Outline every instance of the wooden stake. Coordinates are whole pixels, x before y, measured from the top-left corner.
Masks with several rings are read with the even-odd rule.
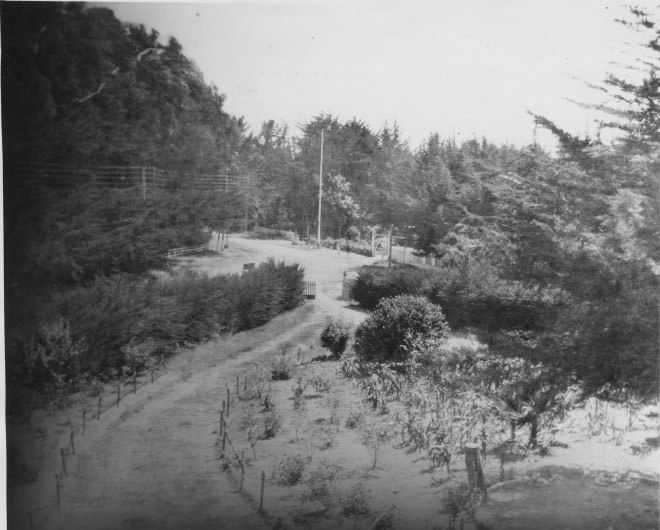
[[[260,494],[259,509],[261,511],[263,511],[264,489],[265,485],[265,471],[262,471],[261,476]]]
[[[222,436],[224,429],[224,401],[223,403],[223,410],[221,410],[220,416],[219,435]]]
[[[102,400],[102,396],[100,395],[98,396],[97,411],[97,420],[101,419],[100,418],[101,408]]]
[[[137,386],[137,374],[134,370],[133,385],[134,394],[136,394]]]
[[[465,460],[468,477],[468,482],[470,491],[477,489],[482,492],[482,493],[486,499],[487,492],[484,481],[483,472],[479,455],[479,450],[477,444],[466,444],[465,449]]]
[[[222,447],[222,457],[224,458],[225,451],[227,438],[227,434],[226,429],[224,432],[223,430]]]
[[[150,371],[151,373],[151,384],[155,383],[154,382],[154,371],[152,367]]]
[[[117,391],[116,406],[119,406],[120,398],[121,389],[121,385],[119,383],[117,386]]]
[[[247,392],[247,376],[244,376],[244,393]]]
[[[61,505],[60,484],[60,479],[59,475],[55,474],[56,486],[56,498],[57,506],[59,509]]]
[[[230,391],[228,385],[227,387],[227,391],[226,410],[226,416],[227,420],[229,418],[230,402]]]
[[[84,438],[86,426],[86,419],[87,409],[83,409],[82,414],[82,435]]]
[[[64,448],[61,448],[60,453],[61,453],[62,471],[63,475],[67,476],[68,474],[66,466],[66,453]]]
[[[236,390],[237,398],[240,397],[240,388],[239,377],[237,374],[236,379]]]
[[[75,455],[75,451],[74,434],[73,426],[74,425],[70,424],[70,438],[71,454]]]
[[[243,487],[244,479],[244,464],[245,460],[244,455],[244,450],[242,450],[241,453],[241,459],[240,463],[241,467],[241,475],[239,487],[239,491],[242,491]]]

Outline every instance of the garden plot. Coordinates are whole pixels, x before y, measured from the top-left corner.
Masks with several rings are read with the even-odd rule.
[[[406,435],[401,403],[392,398],[374,407],[368,392],[342,373],[340,360],[311,361],[323,353],[317,348],[298,350],[294,348],[271,357],[271,371],[258,364],[239,379],[240,399],[233,388],[223,465],[257,509],[261,505],[268,521],[277,526],[326,529],[337,528],[484,528],[643,528],[658,528],[657,482],[652,473],[656,453],[635,454],[630,445],[616,445],[616,439],[585,439],[586,422],[595,415],[588,407],[566,416],[562,425],[573,425],[575,433],[554,431],[552,440],[542,437],[544,444],[534,451],[494,450],[509,440],[509,425],[489,426],[488,449],[482,460],[487,495],[479,497],[468,491],[465,455],[454,445],[445,459],[416,444]],[[465,441],[478,440],[482,422],[477,420],[473,433],[455,433]],[[600,456],[610,460],[603,465],[587,456],[598,442]],[[635,419],[631,430],[644,426]],[[528,436],[524,427],[518,435]],[[217,448],[222,453],[221,436]]]

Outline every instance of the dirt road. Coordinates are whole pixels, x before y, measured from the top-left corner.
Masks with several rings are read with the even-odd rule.
[[[59,448],[68,445],[67,418],[78,418],[80,403],[70,410],[38,416],[43,439],[32,445],[44,454],[34,454],[34,462],[39,462],[37,482],[19,488],[11,494],[8,508],[10,528],[115,530],[124,529],[259,529],[267,527],[254,509],[239,496],[220,467],[217,444],[219,411],[228,385],[258,359],[276,352],[286,343],[302,343],[316,340],[325,315],[341,313],[355,323],[365,316],[339,300],[343,270],[374,261],[369,258],[324,250],[305,249],[282,241],[262,241],[234,237],[226,251],[218,256],[187,260],[186,266],[213,274],[241,271],[243,263],[260,262],[270,257],[290,263],[297,262],[304,266],[307,279],[317,281],[317,299],[294,311],[279,317],[262,328],[209,342],[180,355],[169,363],[167,372],[154,383],[124,397],[120,404],[89,424],[84,438],[79,436],[77,424],[75,455],[66,456],[67,475],[63,474]],[[60,475],[60,505],[58,509],[55,474]]]

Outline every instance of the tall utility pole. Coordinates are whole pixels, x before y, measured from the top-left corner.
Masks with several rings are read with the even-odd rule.
[[[323,153],[324,135],[324,131],[322,128],[321,133],[321,144],[320,159],[319,182],[319,191],[318,214],[317,239],[317,247],[320,247],[321,237],[321,216],[322,194],[322,183],[323,161]]]
[[[250,184],[249,173],[246,173],[246,188],[245,209],[244,222],[245,228],[245,232],[249,231],[248,230],[248,215],[249,195],[250,191],[249,188]]]

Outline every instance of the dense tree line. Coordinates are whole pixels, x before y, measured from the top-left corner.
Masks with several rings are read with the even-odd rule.
[[[517,293],[524,293],[523,305],[535,298],[530,293],[561,292],[562,309],[535,316],[535,329],[488,329],[488,339],[495,350],[549,359],[579,374],[594,391],[605,388],[648,394],[657,385],[660,194],[659,33],[654,21],[642,11],[632,10],[631,29],[649,33],[644,53],[632,60],[644,73],[637,81],[610,75],[598,92],[608,92],[613,104],[598,105],[612,116],[601,125],[618,129],[620,135],[614,144],[573,136],[547,117],[531,115],[531,120],[555,134],[560,150],[553,156],[536,145],[517,147],[473,139],[461,142],[432,134],[418,147],[408,145],[396,123],[375,132],[358,119],[343,121],[330,115],[318,115],[293,136],[286,125],[270,121],[251,134],[242,120],[223,111],[224,95],[208,83],[174,38],[162,44],[156,31],[118,21],[110,9],[75,3],[2,3],[2,92],[5,175],[5,238],[9,282],[17,282],[16,296],[25,293],[24,271],[31,285],[39,279],[70,285],[90,283],[96,275],[142,272],[157,265],[167,247],[199,238],[201,226],[224,225],[247,209],[249,223],[315,234],[318,209],[318,175],[322,130],[324,137],[323,237],[367,236],[372,227],[387,231],[391,226],[421,253],[437,256],[448,275],[438,299],[454,300],[458,307],[470,307],[478,294],[480,307],[513,307]],[[243,177],[240,195],[220,204],[207,194],[181,191],[154,196],[143,204],[116,191],[87,188],[56,194],[28,187],[11,170],[12,165],[27,161],[90,165],[150,165],[183,172],[226,172]],[[484,314],[476,321],[498,321]]]

